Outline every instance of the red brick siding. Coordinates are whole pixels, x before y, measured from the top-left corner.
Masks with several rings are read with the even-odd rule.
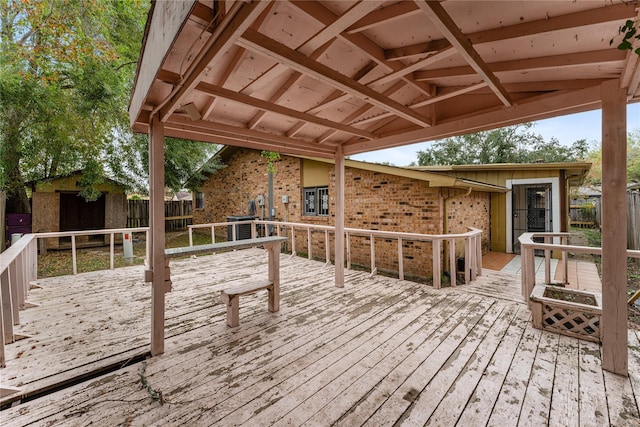
[[[381,173],[352,168],[345,168],[345,227],[352,228],[431,234],[443,234],[443,197],[440,189],[429,187],[427,182]],[[257,151],[238,149],[227,162],[228,166],[214,174],[203,186],[205,209],[194,210],[194,224],[226,221],[228,215],[247,215],[249,200],[263,194],[267,199],[267,175],[266,162]],[[283,155],[276,163],[277,170],[274,179],[274,204],[276,208],[276,220],[321,225],[334,225],[335,209],[335,178],[333,166],[329,166],[329,181],[330,213],[329,217],[313,216],[302,216],[301,159]],[[453,232],[465,232],[468,225],[487,230],[483,236],[483,245],[488,246],[489,214],[490,194],[474,192],[467,196],[449,201],[449,226]],[[403,265],[406,278],[431,278],[431,244],[427,242],[403,241]],[[398,255],[397,239],[375,238],[376,266],[378,270],[398,273]],[[368,237],[350,236],[352,264],[370,267],[370,243]],[[325,233],[316,231],[312,233],[312,257],[325,260]],[[307,230],[297,229],[296,234],[296,249],[299,254],[307,254]],[[330,251],[332,259],[334,254],[333,236],[330,234]],[[281,198],[286,194],[289,198],[289,205],[283,205]],[[222,228],[215,233],[226,237],[226,229]],[[258,217],[263,213],[258,207]]]

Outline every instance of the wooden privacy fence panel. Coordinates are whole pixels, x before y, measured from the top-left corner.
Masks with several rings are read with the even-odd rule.
[[[192,224],[192,201],[188,200],[180,201],[165,201],[165,227],[166,231],[171,231],[185,229]],[[149,200],[127,200],[127,227],[132,228],[149,226]]]
[[[628,249],[635,250],[640,250],[640,192],[634,191],[636,192],[627,191],[627,233]]]

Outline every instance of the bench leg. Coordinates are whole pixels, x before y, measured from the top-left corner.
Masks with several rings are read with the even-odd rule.
[[[227,314],[227,323],[229,327],[235,327],[239,326],[239,300],[238,296],[229,296],[223,293],[221,297],[223,302],[226,306]]]
[[[268,310],[271,312],[278,312],[279,310],[279,292],[277,292],[274,288],[274,286],[272,286],[268,288]]]

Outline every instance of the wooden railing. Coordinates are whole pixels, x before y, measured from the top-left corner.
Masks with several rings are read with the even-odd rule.
[[[535,250],[543,250],[545,259],[544,267],[545,279],[546,284],[551,283],[551,257],[553,251],[561,251],[561,258],[559,268],[561,268],[561,279],[562,283],[567,283],[568,268],[567,263],[569,253],[579,253],[597,255],[602,255],[602,249],[599,247],[592,247],[569,245],[568,240],[570,233],[524,233],[519,238],[521,249],[521,278],[522,296],[527,303],[536,283],[535,264]],[[640,259],[640,250],[627,250],[627,257]],[[535,238],[544,240],[541,242],[534,242]]]
[[[150,243],[148,227],[139,227],[137,228],[130,228],[110,229],[75,231],[38,233],[34,234],[38,239],[66,237],[71,237],[72,264],[73,274],[77,275],[77,258],[76,237],[80,236],[103,235],[109,235],[110,247],[110,269],[115,269],[115,235],[123,233],[145,233],[146,237],[146,252],[145,259],[149,260]]]
[[[14,326],[20,324],[19,311],[34,306],[27,301],[28,290],[36,284],[38,268],[38,239],[65,237],[71,237],[73,274],[77,274],[77,262],[76,237],[90,235],[110,235],[110,268],[114,270],[115,264],[115,235],[121,233],[129,233],[142,232],[147,233],[146,259],[148,259],[149,249],[148,228],[126,228],[122,229],[111,229],[27,234],[18,240],[5,251],[0,254],[0,329],[1,333],[0,346],[0,367],[5,367],[6,363],[5,354],[5,345],[15,342],[19,337],[14,331]],[[0,395],[7,391],[0,387]]]
[[[475,280],[477,276],[482,274],[481,230],[468,226],[468,233],[454,234],[434,235],[349,228],[345,228],[345,242],[347,267],[352,268],[350,237],[355,236],[369,237],[370,243],[370,269],[372,276],[377,273],[375,250],[375,239],[391,239],[397,241],[398,274],[400,279],[404,281],[403,252],[403,242],[408,241],[432,242],[432,261],[433,283],[434,288],[441,288],[441,255],[444,241],[449,243],[449,268],[452,275],[451,285],[455,287],[456,255],[456,240],[464,240],[464,257],[465,263],[464,270],[465,284]],[[252,238],[256,238],[259,228],[262,235],[269,235],[268,228],[272,226],[274,234],[281,236],[285,230],[291,230],[290,242],[292,255],[297,255],[296,240],[296,231],[306,233],[307,247],[307,257],[312,260],[313,256],[312,231],[324,232],[325,250],[324,257],[328,265],[330,261],[330,235],[335,233],[335,227],[321,225],[273,221],[254,220],[250,221],[189,225],[189,243],[193,246],[193,230],[201,228],[210,229],[212,242],[215,242],[215,228],[233,225],[231,240],[236,240],[236,225],[247,224],[252,224],[251,228]]]

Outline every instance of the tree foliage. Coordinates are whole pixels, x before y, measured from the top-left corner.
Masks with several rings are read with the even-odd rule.
[[[627,182],[633,182],[640,183],[640,128],[628,133],[627,138]],[[588,184],[599,185],[602,183],[602,149],[601,144],[598,144],[587,153],[586,161],[593,163],[587,179]]]
[[[588,146],[585,140],[578,140],[569,147],[562,146],[554,137],[547,143],[541,136],[532,131],[533,123],[528,123],[488,131],[478,132],[437,141],[425,150],[418,151],[418,165],[424,166],[431,165],[474,164],[511,163],[552,162],[577,161],[585,156]]]
[[[65,174],[81,169],[86,170],[82,195],[89,200],[96,196],[95,185],[103,180],[106,174],[138,191],[146,190],[147,164],[147,137],[134,137],[129,128],[127,109],[149,5],[147,0],[0,0],[0,190],[6,190],[9,196],[7,208],[9,212],[28,212],[29,206],[23,182]],[[166,151],[167,185],[178,190],[211,155],[213,145],[168,141]]]

